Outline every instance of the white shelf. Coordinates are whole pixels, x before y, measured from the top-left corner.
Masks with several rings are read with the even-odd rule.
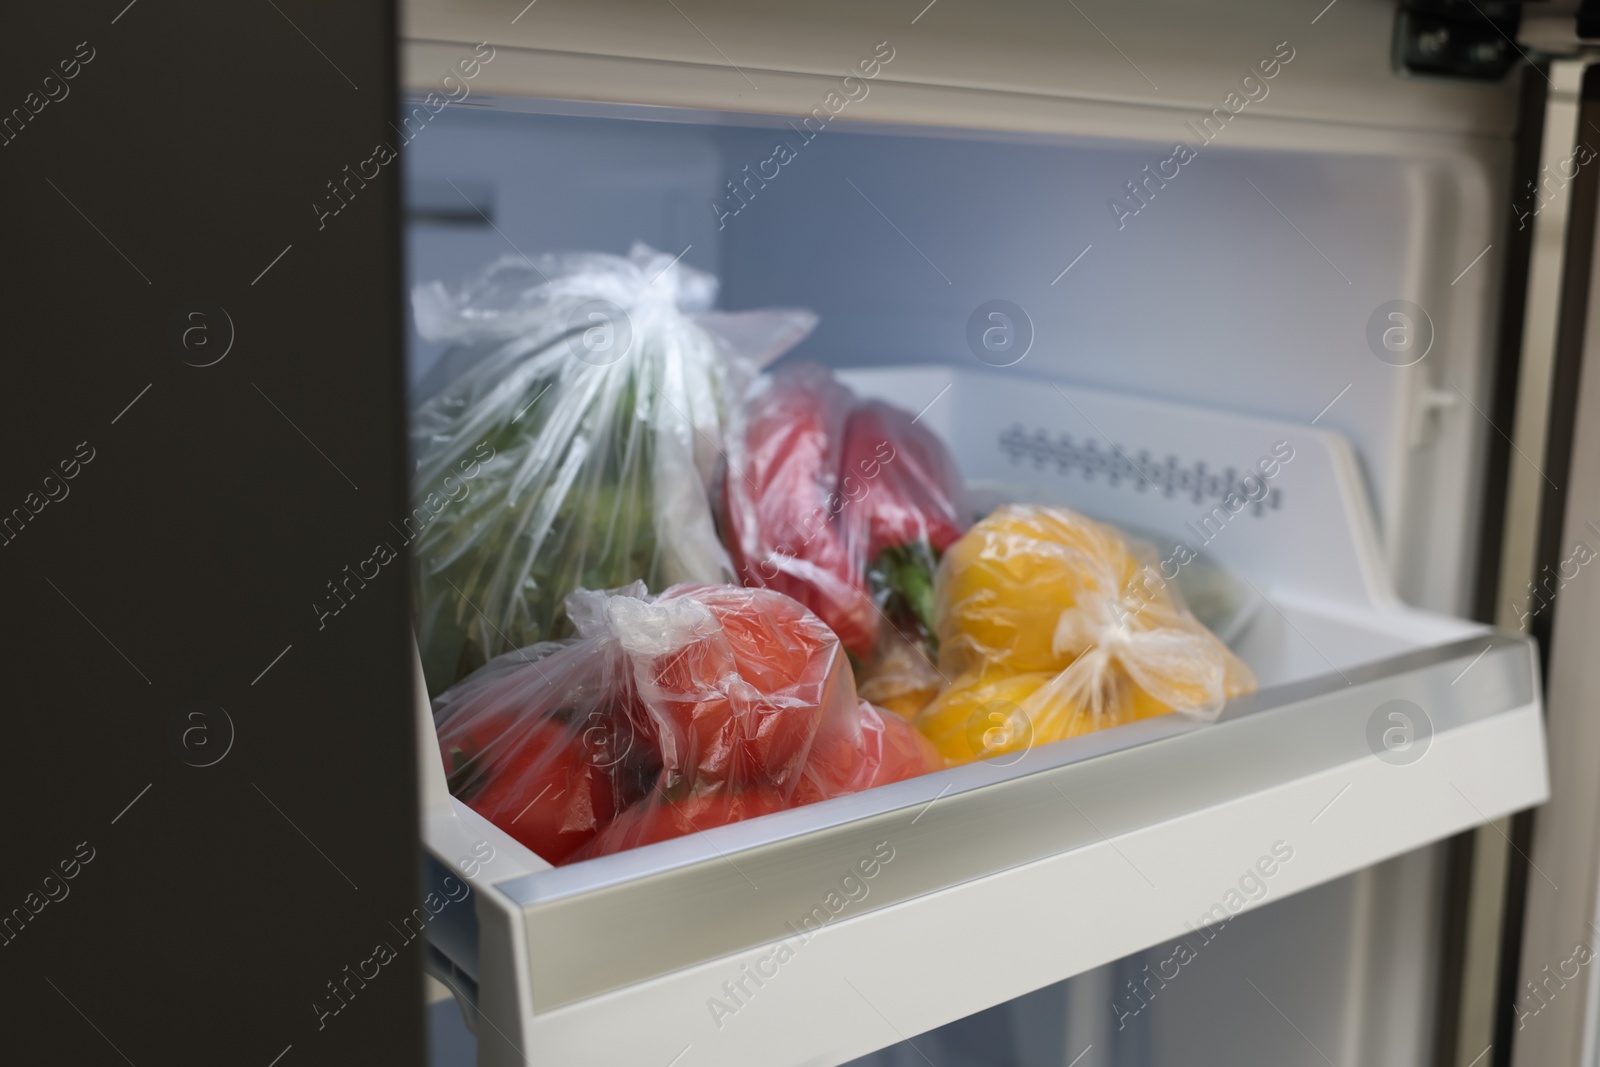
[[[1018,375],[918,368],[851,373],[855,387],[915,408],[950,387],[922,418],[948,441],[968,478],[1031,483],[1103,518],[1175,537],[1216,501],[1205,472],[1250,465],[1284,441],[1295,455],[1271,480],[1276,502],[1231,517],[1206,550],[1262,590],[1268,601],[1238,647],[1263,683],[1261,691],[1233,702],[1214,726],[1172,715],[1034,749],[1014,765],[978,764],[554,870],[446,794],[437,760],[424,767],[425,839],[438,873],[472,864],[476,922],[430,928],[436,963],[477,1011],[480,1064],[836,1064],[1202,926],[1245,874],[1280,843],[1294,858],[1272,865],[1270,900],[1318,884],[1542,800],[1548,795],[1541,702],[1531,641],[1400,606],[1388,589],[1354,457],[1340,437],[1323,431],[1030,381]],[[1373,755],[1372,722],[1392,699],[1421,708],[1432,730],[1422,758],[1398,765]],[[803,944],[792,931],[862,858],[894,852],[828,925]],[[732,1000],[723,983],[743,980],[748,996]],[[769,971],[759,988],[745,966]]]

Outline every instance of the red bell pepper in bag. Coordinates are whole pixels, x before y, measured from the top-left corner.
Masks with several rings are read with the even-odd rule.
[[[723,472],[722,531],[736,573],[744,585],[774,589],[791,596],[821,617],[854,656],[867,656],[875,642],[880,619],[865,590],[862,562],[848,552],[836,519],[841,508],[840,471],[845,421],[855,398],[822,367],[805,363],[783,373],[781,384],[770,380],[752,394],[741,414],[744,430],[730,446],[736,456]]]
[[[909,413],[880,402],[868,402],[853,409],[845,425],[845,469],[864,478],[865,490],[842,513],[845,543],[852,557],[864,560],[869,594],[900,632],[932,653],[936,651],[933,609],[933,579],[941,553],[959,538],[967,527],[956,506],[962,480],[946,448]]]
[[[846,509],[844,514],[867,528],[865,555],[870,561],[886,550],[925,541],[940,553],[961,536],[967,525],[956,509],[960,475],[944,445],[924,427],[918,426],[909,412],[877,401],[863,403],[851,411],[844,430],[843,465],[846,476],[859,476],[870,485],[855,505]]]
[[[907,716],[915,714],[939,686],[932,580],[942,552],[965,532],[959,473],[943,444],[906,411],[878,402],[862,402],[817,364],[793,364],[759,380],[731,429],[729,461],[722,480],[721,530],[742,583],[783,590],[809,606],[833,628],[854,659],[862,695]]]

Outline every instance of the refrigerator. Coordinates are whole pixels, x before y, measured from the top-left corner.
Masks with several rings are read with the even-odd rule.
[[[485,839],[496,857],[473,881],[476,921],[437,935],[439,1056],[486,1064],[1453,1064],[1593,1062],[1591,983],[1570,973],[1595,907],[1588,803],[1562,815],[1563,731],[1584,731],[1579,659],[1563,690],[1551,653],[1587,642],[1576,590],[1543,588],[1584,536],[1576,470],[1583,433],[1580,354],[1591,233],[1582,64],[1518,42],[1517,6],[1462,12],[1449,5],[962,5],[776,6],[666,4],[405,4],[401,38],[407,281],[463,278],[492,259],[554,249],[624,251],[637,240],[720,278],[719,307],[805,306],[819,323],[793,356],[825,362],[858,390],[916,410],[951,448],[968,481],[1022,486],[1127,525],[1198,542],[1260,595],[1238,648],[1262,684],[1210,726],[1144,722],[616,856],[551,870],[450,797],[423,758],[424,843],[441,873]],[[799,924],[874,847],[898,857],[824,930]],[[1227,523],[1207,518],[1238,478],[1278,450],[1278,483]],[[407,368],[415,388],[440,347],[413,333]]]
[[[93,381],[50,378],[138,448],[206,442],[169,468],[190,537],[126,520],[155,510],[134,483],[82,509],[108,521],[44,547],[5,530],[52,577],[84,567],[120,583],[96,599],[87,579],[18,586],[144,681],[86,670],[44,630],[23,650],[87,703],[151,702],[152,731],[123,724],[85,752],[104,798],[117,904],[80,905],[95,950],[63,956],[24,918],[40,1005],[85,1048],[146,1062],[173,1028],[241,1063],[404,1056],[435,1066],[1156,1067],[1194,1064],[1467,1067],[1596,1063],[1600,992],[1589,965],[1600,929],[1595,641],[1600,540],[1600,329],[1592,330],[1600,93],[1584,44],[1600,32],[1585,4],[1357,0],[1189,5],[1163,0],[734,4],[718,0],[405,0],[245,13],[115,3],[78,48],[72,93],[5,126],[5,147],[55,180],[17,187],[49,206],[24,244],[43,268],[16,282],[27,306],[71,309],[76,292],[114,292],[80,327],[110,353],[126,321],[164,344],[160,370],[117,362]],[[714,278],[717,310],[806,309],[816,324],[778,363],[820,362],[859,395],[897,405],[944,443],[974,493],[1066,506],[1202,556],[1235,580],[1226,639],[1259,682],[1209,721],[1171,713],[567,865],[553,866],[450,792],[402,563],[351,584],[354,544],[414,505],[408,419],[452,372],[450,349],[426,323],[427,296],[499,263],[639,249],[661,278]],[[368,925],[410,914],[387,985],[340,972]],[[183,557],[187,569],[114,568],[109,520],[141,559]],[[204,261],[166,234],[179,202],[180,175]],[[176,894],[158,877],[204,854],[202,891]],[[117,762],[159,734],[163,764],[148,779]],[[178,820],[184,833],[136,838],[144,811]],[[93,171],[101,148],[166,164]],[[106,67],[149,93],[90,95]],[[154,634],[190,633],[190,655],[156,658]],[[99,116],[106,141],[70,140],[75,114]],[[56,847],[40,821],[17,832],[28,855]],[[211,90],[192,93],[172,50],[186,51]],[[19,323],[19,345],[50,344],[51,322]],[[49,722],[28,722],[18,751],[47,747]],[[195,625],[244,603],[249,625]],[[178,979],[203,1012],[161,1002]],[[263,423],[233,440],[244,402]],[[55,781],[29,762],[31,793]],[[265,1006],[245,1023],[230,998]],[[247,121],[260,145],[228,140]]]
[[[721,278],[718,307],[804,306],[818,326],[792,356],[825,362],[858,390],[923,413],[971,481],[1015,485],[1134,527],[1196,540],[1260,595],[1238,648],[1262,682],[1212,726],[1143,722],[811,807],[553,870],[450,799],[437,772],[423,766],[424,842],[440,873],[482,839],[496,858],[474,881],[475,923],[438,935],[435,971],[451,995],[434,1013],[439,1056],[483,1064],[1452,1064],[1592,1062],[1589,994],[1538,982],[1569,958],[1594,908],[1593,877],[1564,867],[1557,805],[1529,818],[1562,782],[1556,738],[1584,717],[1576,690],[1545,690],[1551,636],[1536,571],[1581,538],[1580,506],[1550,469],[1585,423],[1556,411],[1576,404],[1578,260],[1588,261],[1580,64],[1516,42],[1516,5],[1479,12],[1413,5],[921,5],[543,4],[408,3],[401,14],[406,266],[411,286],[465,277],[497,257],[576,248],[622,253],[636,240]],[[797,924],[874,847],[900,856],[825,930]],[[1204,516],[1273,449],[1292,456],[1268,491],[1225,526]],[[423,382],[441,347],[412,333],[409,380]],[[1558,924],[1545,899],[1573,879],[1582,887]]]

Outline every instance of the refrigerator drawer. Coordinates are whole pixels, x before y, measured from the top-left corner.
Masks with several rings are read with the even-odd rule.
[[[1549,789],[1533,642],[1403,606],[1390,593],[1354,457],[1342,439],[1326,431],[994,374],[925,367],[850,372],[855,388],[924,410],[921,419],[945,439],[969,480],[1070,503],[1094,515],[1202,548],[1244,579],[1263,600],[1235,646],[1261,679],[1260,691],[1233,701],[1214,725],[1173,714],[571,866],[553,869],[445,793],[438,760],[425,767],[425,839],[432,854],[473,883],[478,927],[435,944],[440,971],[475,1009],[481,1063],[834,1064],[1356,869],[1544,800]],[[1235,491],[1250,468],[1259,472],[1243,507]]]

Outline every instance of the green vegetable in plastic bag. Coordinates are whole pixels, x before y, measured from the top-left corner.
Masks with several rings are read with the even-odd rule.
[[[418,635],[429,691],[436,693],[501,653],[573,634],[563,600],[575,588],[609,589],[640,579],[655,591],[685,581],[718,582],[731,578],[731,567],[716,535],[707,489],[717,468],[728,410],[758,366],[800,341],[816,323],[811,312],[783,309],[732,314],[711,312],[717,280],[640,244],[627,256],[580,254],[502,258],[479,277],[452,290],[437,282],[417,287],[412,299],[421,335],[454,343],[433,373],[412,421],[414,524],[415,585]]]

